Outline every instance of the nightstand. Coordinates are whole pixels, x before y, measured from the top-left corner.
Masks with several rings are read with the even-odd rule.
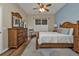
[[[53,32],[57,32],[57,29],[55,28],[54,27]]]
[[[74,42],[73,40],[74,46],[74,51],[75,51],[79,52],[79,36],[74,36]]]

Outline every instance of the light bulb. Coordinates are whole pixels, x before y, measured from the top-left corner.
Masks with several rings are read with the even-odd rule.
[[[43,13],[45,10],[43,7],[42,9]]]
[[[44,8],[40,8],[39,11],[44,12],[46,10]]]
[[[42,12],[42,9],[41,8],[38,10]]]

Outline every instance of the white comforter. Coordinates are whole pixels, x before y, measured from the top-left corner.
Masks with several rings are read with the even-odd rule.
[[[39,32],[39,37],[38,42],[39,44],[46,43],[73,43],[73,36],[71,35],[62,34],[55,32]]]

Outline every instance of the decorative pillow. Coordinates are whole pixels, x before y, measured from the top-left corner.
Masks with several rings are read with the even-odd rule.
[[[62,28],[62,32],[60,33],[71,35],[73,34],[73,28]]]
[[[57,31],[59,33],[70,35],[74,34],[73,33],[73,28],[58,28]]]
[[[69,35],[73,35],[73,28],[70,28],[70,30]]]
[[[69,34],[70,30],[71,29],[66,28],[62,28],[62,33],[65,34]]]

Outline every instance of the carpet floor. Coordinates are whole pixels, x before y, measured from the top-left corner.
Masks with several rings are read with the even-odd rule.
[[[78,56],[78,54],[71,49],[67,48],[41,48],[36,50],[35,46],[36,42],[36,38],[33,38],[29,44],[24,51],[21,56]]]

